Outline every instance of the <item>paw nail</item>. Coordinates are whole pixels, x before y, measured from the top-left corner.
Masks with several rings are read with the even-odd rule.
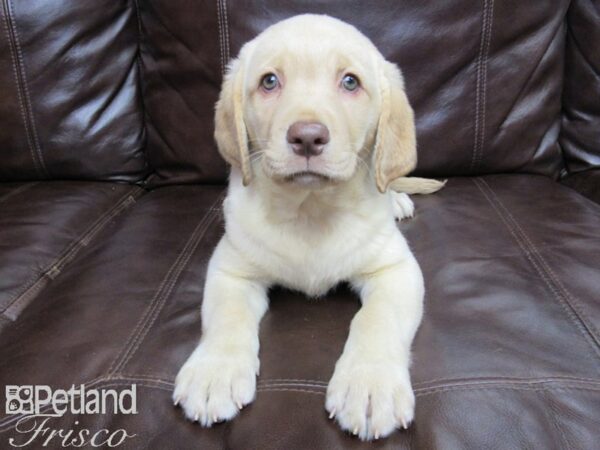
[[[335,416],[336,411],[334,408],[329,415],[329,419],[333,419]]]
[[[353,432],[354,435],[358,435],[358,427],[354,429]]]
[[[174,401],[174,406],[178,406],[180,402],[180,398],[178,396]]]
[[[197,412],[194,417],[194,421],[197,422],[199,421],[199,415]]]
[[[374,435],[374,439],[377,440],[379,439],[379,432],[377,431],[375,431]]]
[[[237,401],[236,404],[237,407],[240,411],[243,407],[243,405],[241,401]]]
[[[409,428],[408,427],[406,421],[404,419],[400,422],[402,423],[402,427],[405,429]]]

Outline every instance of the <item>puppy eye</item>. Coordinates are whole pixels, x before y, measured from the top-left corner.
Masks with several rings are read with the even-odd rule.
[[[352,74],[347,74],[342,78],[341,85],[345,90],[346,90],[351,92],[356,90],[360,85],[359,78]]]
[[[279,81],[277,77],[274,73],[269,73],[265,75],[264,75],[261,80],[261,85],[264,90],[268,91],[272,91],[278,87],[279,85]]]

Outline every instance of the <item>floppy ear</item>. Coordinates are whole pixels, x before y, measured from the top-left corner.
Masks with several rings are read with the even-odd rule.
[[[386,191],[391,181],[407,174],[415,168],[417,159],[416,148],[416,135],[413,111],[405,94],[403,78],[398,68],[388,61],[384,61],[381,76],[381,109],[376,138],[374,154],[375,177],[378,190],[382,193]]]
[[[243,117],[244,89],[244,74],[243,63],[239,58],[231,62],[223,83],[219,99],[216,105],[215,122],[215,131],[214,135],[221,155],[231,165],[241,169],[244,186],[248,185],[252,177],[250,164],[247,132]]]

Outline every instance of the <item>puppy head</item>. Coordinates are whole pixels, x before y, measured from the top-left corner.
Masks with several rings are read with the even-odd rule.
[[[241,170],[245,186],[249,183],[254,173],[260,171],[277,182],[310,188],[315,188],[349,180],[360,167],[368,166],[372,169],[377,187],[383,193],[392,180],[410,172],[416,165],[416,144],[413,112],[405,94],[401,73],[395,65],[386,61],[369,40],[354,27],[331,17],[316,15],[300,15],[273,25],[243,47],[237,59],[230,64],[216,108],[215,135],[220,152],[226,161]]]

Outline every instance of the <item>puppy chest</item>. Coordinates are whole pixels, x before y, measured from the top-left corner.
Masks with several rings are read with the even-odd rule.
[[[309,295],[318,295],[323,294],[341,281],[351,278],[365,266],[380,250],[384,239],[371,229],[358,226],[355,222],[353,226],[348,225],[316,233],[294,227],[276,227],[270,230],[265,226],[258,234],[255,229],[251,232],[239,233],[238,245],[244,247],[244,252],[257,266],[262,273],[274,283],[302,291]]]

